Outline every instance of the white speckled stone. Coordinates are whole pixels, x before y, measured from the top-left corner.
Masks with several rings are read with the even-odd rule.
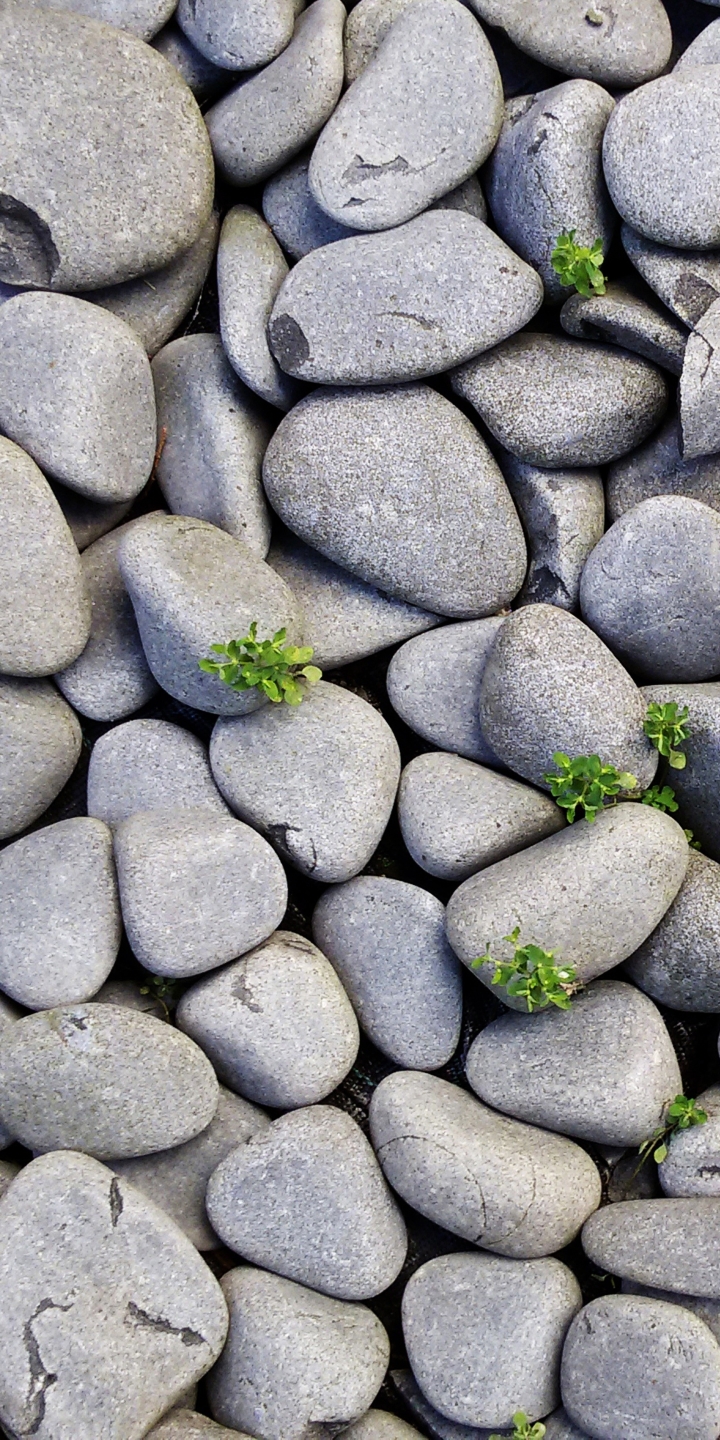
[[[267,0],[263,3],[229,4],[224,0],[179,0],[177,20],[185,34],[203,54],[217,66],[230,71],[250,69],[265,66],[286,47],[293,34],[294,12],[293,0]]]
[[[97,739],[91,754],[88,775],[88,813],[106,822],[112,828],[138,811],[204,807],[219,815],[228,815],[228,810],[213,780],[205,745],[192,733],[167,721],[144,719],[113,727]]]
[[[223,223],[218,252],[217,270],[220,325],[223,347],[234,370],[251,390],[269,403],[284,411],[288,410],[297,398],[297,388],[291,379],[281,371],[269,349],[266,332],[275,297],[288,273],[288,265],[271,229],[250,206],[238,205],[229,211]]]
[[[497,758],[482,735],[478,711],[480,686],[486,661],[505,617],[493,616],[484,619],[443,626],[437,634],[414,638],[401,646],[392,658],[387,674],[387,693],[392,706],[403,721],[426,740],[440,748],[486,764],[497,764]]]
[[[24,680],[0,675],[0,839],[14,835],[39,818],[60,792],[74,769],[81,751],[82,733],[76,715],[50,682],[42,680]]]
[[[621,88],[640,85],[661,72],[671,57],[672,36],[668,16],[660,0],[614,0],[612,7],[602,4],[588,8],[587,0],[563,0],[562,7],[548,7],[544,0],[473,0],[472,7],[484,23],[502,28],[510,40],[526,55],[568,75],[582,77]]]

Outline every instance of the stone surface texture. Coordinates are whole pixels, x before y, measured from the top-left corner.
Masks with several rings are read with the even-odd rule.
[[[72,774],[81,752],[82,733],[75,713],[49,681],[29,680],[0,676],[0,752],[3,762],[0,772],[0,840],[16,834],[40,817],[60,792]]]
[[[138,811],[146,811],[203,807],[218,815],[228,815],[228,810],[212,778],[206,748],[198,737],[179,726],[163,720],[144,719],[132,721],[108,731],[96,741],[91,755],[88,776],[88,813],[113,827]]]

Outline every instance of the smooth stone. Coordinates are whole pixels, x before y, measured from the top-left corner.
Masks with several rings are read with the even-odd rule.
[[[697,1103],[706,1113],[707,1119],[704,1124],[676,1132],[669,1138],[667,1158],[658,1165],[658,1177],[664,1194],[671,1197],[720,1196],[720,1165],[719,1161],[720,1119],[720,1085],[715,1084],[697,1096]]]
[[[495,963],[512,961],[515,947],[504,939],[516,925],[520,931],[520,944],[533,943],[557,955],[557,962],[574,967],[579,982],[586,983],[626,960],[659,923],[680,888],[688,862],[689,849],[683,830],[671,817],[643,804],[625,803],[600,812],[592,825],[583,820],[485,869],[468,879],[451,895],[447,912],[447,934],[453,948],[466,966],[488,951],[492,957],[472,972],[491,990]],[[502,992],[501,999],[512,1009],[526,1011],[525,1001]]]
[[[663,419],[669,387],[661,372],[644,359],[618,347],[562,338],[555,335],[525,332],[511,337],[485,355],[478,356],[452,375],[453,389],[471,404],[497,441],[520,460],[549,469],[603,465],[639,445]],[[572,396],[572,418],[568,416],[568,396]]]
[[[363,385],[418,379],[444,371],[497,344],[529,322],[542,302],[542,285],[536,273],[520,259],[482,222],[462,211],[433,209],[386,233],[354,236],[308,254],[289,272],[275,300],[268,328],[269,345],[284,371],[313,383]],[[456,0],[416,0],[416,4],[439,4],[446,8]]]
[[[414,638],[400,647],[393,656],[387,671],[387,693],[394,710],[409,727],[432,744],[487,765],[498,764],[497,758],[485,740],[480,727],[478,711],[480,684],[489,654],[504,620],[503,616],[492,616],[484,619],[443,626],[437,634]]]
[[[706,1197],[685,1199],[645,1199],[615,1203],[596,1212],[586,1223],[582,1235],[583,1248],[591,1260],[605,1272],[658,1288],[720,1300],[720,1199]]]
[[[147,1440],[234,1440],[239,1432],[217,1424],[207,1416],[188,1409],[175,1408],[155,1427],[148,1433]],[[250,1440],[250,1436],[243,1439]]]
[[[720,513],[697,500],[680,495],[663,495],[646,499],[618,519],[596,546],[585,565],[579,590],[583,619],[634,672],[651,681],[708,681],[720,671]]]
[[[205,1192],[211,1175],[221,1161],[236,1148],[245,1144],[253,1134],[260,1133],[270,1124],[267,1116],[244,1099],[221,1087],[218,1109],[209,1125],[196,1137],[175,1148],[133,1159],[110,1161],[110,1168],[167,1214],[199,1251],[217,1249],[218,1239],[208,1222],[205,1209]]]
[[[314,940],[333,965],[349,997],[364,1032],[378,1049],[396,1064],[415,1070],[435,1070],[448,1063],[459,1041],[462,1018],[462,972],[444,934],[444,906],[433,894],[402,881],[363,875],[347,883],[327,890],[313,910],[312,924]]]
[[[553,752],[560,750],[572,757],[598,753],[604,762],[635,775],[641,788],[651,785],[657,766],[657,755],[643,731],[646,703],[631,677],[597,635],[584,622],[555,606],[534,603],[507,617],[487,659],[480,685],[479,714],[483,735],[502,762],[523,778],[542,786],[544,773],[555,771]]]
[[[580,578],[587,558],[604,533],[605,500],[602,480],[598,470],[574,470],[548,471],[527,463],[506,452],[499,457],[503,474],[524,527],[530,551],[530,563],[526,579],[518,597],[518,605],[549,603],[573,611],[579,608]]]
[[[400,755],[394,735],[382,716],[367,702],[353,692],[321,681],[308,691],[299,707],[269,705],[251,716],[220,720],[214,728],[210,748],[210,762],[215,782],[235,813],[270,839],[284,859],[303,874],[328,884],[350,879],[365,867],[380,841],[392,811],[400,775]]]
[[[491,1433],[488,1428],[463,1425],[444,1416],[429,1403],[417,1383],[410,1369],[390,1371],[390,1376],[395,1390],[418,1423],[422,1425],[424,1434],[429,1434],[432,1440],[491,1440]],[[501,1435],[511,1437],[511,1429],[502,1429]]]
[[[507,1014],[489,1024],[475,1039],[466,1058],[466,1076],[474,1092],[487,1104],[519,1120],[596,1144],[637,1147],[661,1125],[667,1101],[682,1090],[682,1081],[672,1042],[659,1011],[647,997],[628,984],[612,979],[596,981],[576,996],[569,1011],[547,1010],[535,1015]]]
[[[377,52],[395,21],[408,7],[412,0],[361,0],[350,9],[345,29],[344,44],[346,84],[350,85],[356,80]]]
[[[260,4],[257,0],[241,5],[234,0],[229,4],[224,0],[180,0],[176,14],[177,22],[187,37],[201,53],[215,65],[226,70],[252,70],[266,65],[285,49],[292,38],[295,12],[292,0],[267,0]]]
[[[672,904],[652,933],[625,963],[625,972],[631,980],[656,1001],[675,1010],[697,1013],[720,1013],[720,865],[713,859],[691,848],[685,879]]]
[[[47,10],[72,11],[101,21],[134,35],[140,40],[149,41],[162,27],[171,16],[174,6],[174,0],[25,0],[25,4]]]
[[[315,200],[309,187],[308,174],[310,159],[309,153],[282,168],[267,181],[262,196],[262,208],[264,217],[284,251],[293,259],[299,259],[313,250],[357,233],[353,228],[338,223],[325,214]]]
[[[422,1433],[394,1414],[380,1409],[371,1408],[360,1420],[355,1422],[343,1433],[348,1436],[348,1440],[418,1440]]]
[[[608,124],[603,145],[604,173],[612,201],[626,223],[645,237],[666,246],[706,250],[720,245],[720,204],[718,197],[720,162],[712,137],[720,118],[720,66],[701,66],[663,76],[625,95],[618,103]]]
[[[659,0],[615,0],[611,10],[606,6],[588,8],[587,0],[567,0],[562,9],[548,8],[544,0],[472,0],[472,7],[484,23],[501,28],[510,40],[525,54],[563,73],[601,82],[619,88],[634,87],[650,80],[664,69],[671,56],[672,36],[667,12]]]
[[[562,1359],[562,1398],[571,1419],[591,1434],[614,1440],[648,1440],[652,1437],[682,1435],[684,1440],[714,1440],[720,1426],[720,1348],[701,1319],[675,1304],[629,1295],[605,1295],[584,1307],[571,1326],[566,1339]]]
[[[91,999],[107,978],[115,962],[121,939],[121,919],[112,853],[112,837],[108,827],[96,819],[77,818],[61,821],[14,842],[0,853],[0,986],[5,994],[29,1009],[42,1010]]]
[[[233,76],[227,70],[216,65],[194,46],[174,20],[170,21],[153,40],[152,46],[164,59],[174,67],[199,103],[215,98],[231,83]]]
[[[699,1317],[708,1327],[720,1343],[720,1300],[712,1300],[653,1288],[633,1281],[623,1280],[620,1285],[623,1294],[639,1295],[681,1306]]]
[[[522,529],[499,468],[475,427],[452,403],[425,385],[361,391],[318,390],[301,401],[281,422],[266,452],[263,477],[270,504],[293,533],[355,576],[405,602],[452,618],[473,618],[495,614],[513,599],[524,579],[526,554]]]
[[[49,675],[77,658],[83,648],[90,632],[90,606],[77,547],[57,501],[47,481],[30,456],[8,439],[0,437],[0,672],[30,679]]]
[[[315,1440],[319,1433],[330,1439],[366,1412],[378,1392],[386,1370],[390,1349],[389,1339],[380,1321],[364,1306],[346,1304],[262,1270],[243,1265],[225,1275],[221,1283],[230,1314],[230,1329],[227,1344],[206,1385],[213,1415],[225,1424],[262,1436],[264,1440]]]
[[[0,102],[7,126],[0,176],[5,208],[0,231],[0,281],[61,290],[91,290],[148,273],[167,265],[195,242],[211,214],[213,194],[212,156],[206,128],[196,102],[175,70],[138,38],[85,17],[14,6],[5,14],[3,59],[0,68]]]
[[[599,237],[605,252],[610,245],[616,222],[603,177],[601,160],[602,136],[615,104],[608,92],[587,79],[572,79],[534,95],[522,95],[506,103],[503,128],[488,166],[487,193],[493,219],[504,240],[541,274],[547,300],[556,301],[570,294],[552,267],[551,258],[558,235],[567,228],[569,216],[580,244],[591,245]]]
[[[270,542],[271,522],[261,483],[262,462],[272,428],[253,394],[238,379],[226,357],[220,336],[202,333],[179,338],[163,348],[154,359],[152,369],[158,412],[158,434],[165,437],[156,467],[159,488],[172,513],[205,521],[243,542],[263,560]]]
[[[587,297],[580,294],[571,295],[564,303],[560,317],[563,328],[568,334],[587,340],[609,341],[640,355],[676,375],[682,372],[688,338],[686,326],[669,315],[665,315],[637,295],[626,285],[609,283],[604,294]]]
[[[689,327],[693,327],[716,299],[720,297],[720,255],[715,251],[703,251],[671,248],[657,243],[623,223],[620,231],[623,246],[628,257],[643,278],[669,309]]]
[[[342,1300],[364,1300],[380,1294],[398,1277],[407,1251],[406,1227],[369,1144],[356,1122],[348,1114],[330,1106],[316,1106],[288,1112],[221,1162],[209,1181],[206,1199],[209,1220],[225,1244],[252,1263]]]
[[[132,521],[115,529],[86,548],[81,559],[82,576],[91,606],[90,636],[82,653],[56,676],[57,687],[80,714],[99,721],[114,721],[127,718],[153,698],[158,687],[145,658],[131,601],[123,582],[118,563],[118,551],[124,537],[138,522]]]
[[[6,1031],[0,1051],[0,1112],[9,1129],[28,1148],[35,1150],[83,1150],[98,1157],[128,1158],[170,1148],[193,1138],[206,1128],[218,1107],[219,1086],[211,1065],[200,1049],[186,1036],[150,1016],[118,1006],[93,1003],[41,1011],[24,1017]]]
[[[678,416],[672,416],[642,447],[612,464],[609,470],[606,483],[606,501],[610,523],[641,502],[655,495],[674,494],[701,501],[715,510],[720,510],[720,454],[687,459],[682,454],[681,434]]]
[[[582,1431],[572,1423],[565,1409],[562,1407],[545,1420],[545,1440],[590,1440],[586,1432]]]
[[[553,1410],[559,1402],[559,1374],[562,1346],[569,1325],[582,1304],[581,1292],[573,1273],[560,1260],[547,1258],[519,1261],[493,1255],[446,1254],[421,1265],[407,1284],[402,1301],[403,1332],[412,1371],[427,1400],[451,1420],[471,1426],[511,1426],[513,1414],[520,1409],[533,1421]]]
[[[363,230],[384,229],[404,223],[474,173],[488,156],[496,142],[502,119],[502,87],[498,68],[488,40],[470,12],[454,0],[418,0],[398,17],[373,59],[343,97],[321,135],[310,160],[309,185],[316,200],[331,218]]]
[[[412,859],[429,874],[455,883],[565,827],[565,818],[553,799],[520,782],[454,754],[431,752],[413,758],[402,773],[398,795],[398,817],[403,839]]]
[[[143,719],[115,727],[97,739],[91,753],[88,775],[88,814],[103,820],[112,828],[137,812],[202,807],[217,815],[228,815],[228,810],[213,780],[206,747],[198,737],[179,726],[163,720]]]
[[[288,272],[288,264],[270,228],[250,206],[238,205],[229,210],[223,223],[218,251],[217,270],[220,328],[224,350],[233,368],[246,386],[270,404],[286,412],[297,399],[297,387],[280,369],[269,350],[266,333],[267,325],[275,298]]]
[[[714,454],[720,447],[720,425],[716,416],[720,402],[720,368],[715,361],[715,350],[720,341],[720,299],[717,299],[698,321],[688,340],[679,388],[679,403],[683,456],[689,459]]]
[[[0,839],[5,839],[18,833],[38,819],[61,791],[75,768],[82,746],[82,733],[75,713],[50,682],[18,679],[0,675]]]
[[[266,702],[256,689],[236,693],[217,676],[199,670],[198,661],[210,654],[210,645],[244,637],[255,620],[261,639],[285,627],[290,642],[299,642],[300,619],[295,599],[286,585],[247,544],[204,520],[175,515],[146,517],[125,536],[119,550],[119,567],[133,606],[147,663],[160,686],[176,699],[214,714],[244,715]]]
[[[156,444],[156,413],[149,362],[136,334],[118,318],[80,298],[30,290],[0,306],[0,425],[9,438],[20,444],[47,473],[89,499],[104,502],[132,499],[143,489],[151,473]]]
[[[716,20],[706,26],[683,52],[677,60],[673,68],[673,72],[685,70],[688,66],[714,64],[720,63],[720,23]],[[714,4],[714,0],[709,1]]]
[[[682,744],[687,761],[687,769],[671,771],[672,783],[684,823],[691,827],[702,848],[711,858],[720,861],[720,819],[714,802],[720,783],[720,684],[715,681],[696,684],[658,684],[644,687],[643,694],[647,702],[674,702],[689,709],[689,739]]]
[[[488,221],[488,214],[487,205],[478,176],[472,175],[434,202],[431,208],[443,210],[455,210],[463,212],[484,223]]]
[[[51,482],[51,486],[76,545],[80,552],[121,524],[133,505],[133,500],[105,503],[91,501],[57,482]]]
[[[340,0],[316,0],[296,20],[291,42],[271,65],[244,80],[213,106],[205,117],[216,164],[223,178],[235,186],[249,186],[265,180],[298,154],[329,120],[339,99],[344,79],[342,37],[346,11]],[[180,10],[189,0],[181,0]]]
[[[284,1110],[315,1104],[326,1097],[342,1082],[356,1060],[360,1034],[350,1001],[326,956],[303,936],[279,929],[268,940],[218,973],[186,989],[177,1008],[177,1023],[205,1052],[221,1079],[246,1098]]]
[[[21,1017],[24,1012],[0,992],[0,1046],[2,1042],[2,1038],[6,1032],[8,1027]],[[0,1150],[4,1150],[13,1143],[15,1138],[5,1125],[0,1116]],[[3,1166],[7,1166],[9,1162],[2,1161]]]

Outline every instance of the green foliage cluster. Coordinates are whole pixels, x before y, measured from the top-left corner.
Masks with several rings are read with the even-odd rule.
[[[606,282],[601,268],[604,262],[604,257],[601,238],[596,239],[592,246],[582,246],[575,241],[576,229],[560,232],[551,255],[551,264],[564,286],[572,286],[585,297],[604,294],[606,290]]]
[[[597,755],[570,758],[563,752],[558,751],[553,753],[553,759],[558,769],[558,774],[546,773],[543,777],[559,807],[566,811],[568,823],[573,823],[579,807],[588,823],[593,823],[599,810],[604,807],[608,799],[613,800],[622,792],[631,791],[637,787],[637,778],[626,772],[618,772],[614,766],[603,764]]]
[[[670,768],[681,770],[686,766],[686,757],[678,747],[687,739],[689,732],[687,723],[689,712],[686,706],[680,711],[677,702],[660,703],[652,702],[648,704],[644,725],[644,731],[661,756],[667,759]]]
[[[240,692],[255,688],[274,703],[285,702],[293,707],[301,703],[306,687],[320,680],[322,673],[319,668],[308,663],[312,658],[313,650],[310,646],[299,647],[285,642],[287,633],[284,628],[277,631],[271,639],[257,640],[257,621],[253,621],[248,634],[238,640],[231,640],[226,644],[213,644],[210,648],[213,654],[224,658],[218,661],[208,657],[198,661],[201,671],[216,675],[233,690]]]
[[[518,1411],[512,1416],[514,1429],[512,1435],[508,1440],[542,1440],[546,1433],[546,1426],[541,1422],[531,1423],[524,1412]],[[489,1436],[489,1440],[506,1440],[503,1436],[495,1434]]]
[[[651,1153],[657,1163],[661,1163],[668,1154],[668,1141],[676,1132],[706,1123],[708,1118],[707,1113],[695,1100],[680,1094],[668,1105],[663,1122],[639,1148],[640,1160],[640,1169]]]
[[[563,1010],[569,1009],[573,995],[580,987],[576,980],[576,973],[573,967],[557,965],[553,953],[533,944],[519,945],[520,929],[517,925],[512,933],[502,938],[516,948],[511,962],[501,962],[493,959],[489,952],[489,945],[486,953],[471,962],[471,968],[479,968],[482,964],[492,963],[495,967],[491,984],[504,987],[508,996],[525,998],[528,1013],[552,1005]]]

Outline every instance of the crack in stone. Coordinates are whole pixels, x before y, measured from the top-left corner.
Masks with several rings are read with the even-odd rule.
[[[422,316],[407,312],[392,310],[380,312],[379,313],[386,316],[410,320],[416,323],[422,328],[426,330],[432,330],[438,328],[438,322],[434,320],[429,320]]]
[[[208,1343],[202,1335],[188,1327],[181,1327],[175,1326],[166,1318],[153,1316],[130,1300],[127,1305],[126,1323],[130,1323],[139,1328],[149,1328],[164,1334],[176,1336],[181,1339],[183,1345],[190,1347]]]
[[[231,994],[245,1007],[252,1013],[263,1013],[263,1006],[255,1001],[252,989],[248,981],[246,972],[238,976],[231,988]]]
[[[41,1357],[38,1339],[35,1335],[32,1327],[36,1320],[48,1310],[55,1309],[66,1312],[72,1308],[72,1302],[66,1305],[57,1304],[48,1297],[40,1301],[35,1311],[23,1327],[23,1338],[28,1357],[30,1380],[26,1402],[28,1413],[28,1420],[20,1435],[27,1436],[36,1434],[45,1419],[47,1391],[58,1381],[58,1375],[48,1370]]]

